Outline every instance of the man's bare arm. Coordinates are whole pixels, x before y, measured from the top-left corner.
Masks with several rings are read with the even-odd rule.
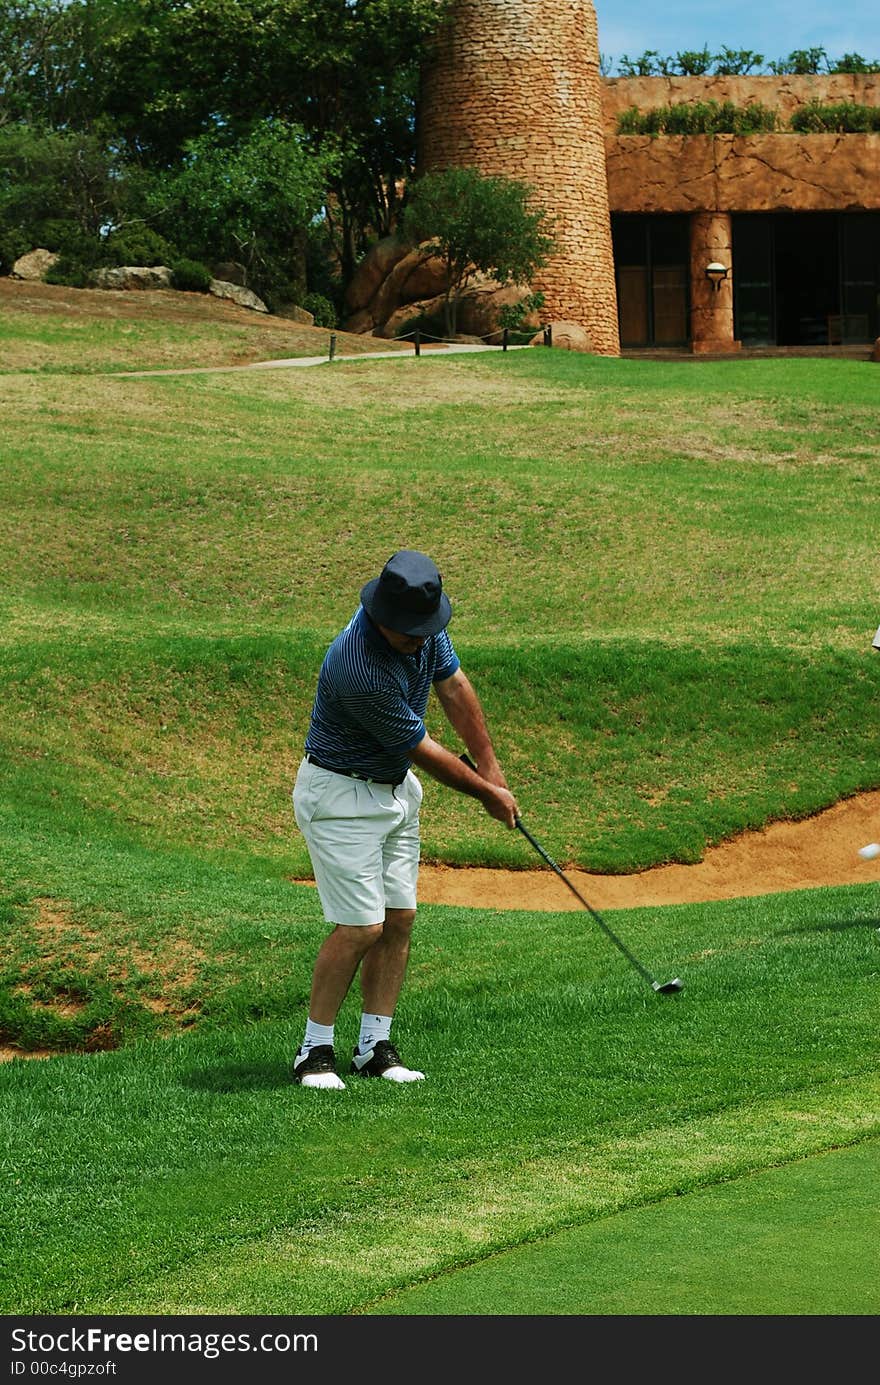
[[[506,779],[497,760],[478,695],[461,667],[450,677],[433,685],[448,720],[464,743],[482,778],[499,787],[507,788]]]
[[[506,786],[493,783],[481,774],[471,769],[459,758],[426,734],[418,744],[409,751],[410,759],[434,778],[451,788],[478,799],[489,814],[513,829],[518,811],[516,801]]]

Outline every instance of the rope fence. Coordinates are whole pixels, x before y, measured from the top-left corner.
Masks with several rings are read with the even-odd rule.
[[[435,336],[419,328],[415,328],[411,332],[399,334],[390,340],[400,342],[412,339],[416,356],[420,356],[422,344],[427,342],[446,345],[456,345],[456,339]],[[543,346],[552,348],[552,324],[543,327]],[[337,335],[334,331],[329,337],[329,360],[331,361],[336,357]],[[505,327],[501,331],[500,349],[507,352],[511,330]],[[476,339],[488,345],[498,343],[491,340],[498,337],[498,330]],[[516,335],[527,335],[527,329],[521,332],[517,331]]]

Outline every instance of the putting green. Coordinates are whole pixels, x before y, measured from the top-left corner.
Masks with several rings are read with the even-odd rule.
[[[524,1246],[395,1295],[368,1309],[371,1315],[873,1315],[880,1311],[880,1199],[876,1193],[880,1167],[880,1141],[871,1141],[563,1231],[540,1243]]]

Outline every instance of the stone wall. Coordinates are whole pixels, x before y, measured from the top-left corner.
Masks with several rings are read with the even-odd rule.
[[[544,318],[570,320],[585,326],[597,353],[615,355],[619,352],[616,297],[607,188],[597,27],[592,0],[454,0],[451,16],[436,41],[431,59],[423,71],[420,103],[418,172],[428,172],[452,166],[473,166],[486,174],[516,177],[535,189],[535,201],[556,219],[557,250],[546,267],[537,273],[531,286],[545,294]]]
[[[607,135],[616,135],[618,114],[634,106],[643,112],[663,106],[714,100],[719,103],[730,101],[739,106],[757,102],[778,112],[783,120],[803,106],[815,100],[827,104],[847,101],[870,106],[880,106],[880,73],[867,74],[771,75],[664,77],[624,77],[603,79],[601,89],[604,128]]]
[[[880,210],[880,134],[761,134],[749,136],[607,136],[606,146],[609,204],[613,212],[682,212],[873,211]]]

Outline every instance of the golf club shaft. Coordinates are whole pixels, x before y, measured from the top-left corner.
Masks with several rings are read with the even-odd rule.
[[[562,870],[524,825],[518,815],[515,819],[516,826],[546,862],[563,881],[635,969],[656,989],[657,984],[654,977],[638,960],[610,927],[594,907],[588,902]]]
[[[514,819],[516,828],[522,833],[544,860],[568,887],[616,946],[643,978],[649,982],[655,990],[660,989],[660,985],[651,974],[630,951],[600,915],[589,903],[544,848],[524,825],[518,815]],[[476,766],[467,754],[463,754],[459,757],[470,768],[478,772]]]

